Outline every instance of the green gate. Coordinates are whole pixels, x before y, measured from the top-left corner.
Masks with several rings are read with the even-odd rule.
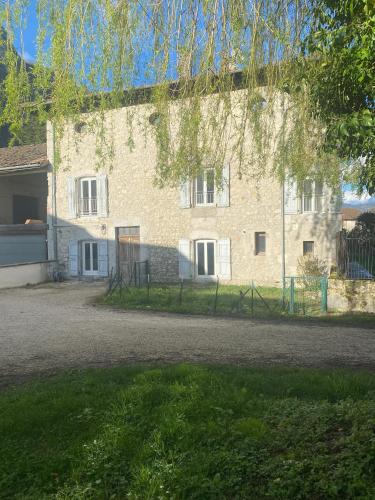
[[[291,277],[285,277],[283,287],[283,305],[285,310],[291,314],[316,315],[327,313],[327,297],[328,281],[327,277],[315,276],[293,276]]]

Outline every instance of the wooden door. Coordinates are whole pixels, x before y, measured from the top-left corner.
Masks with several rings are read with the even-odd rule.
[[[125,282],[130,284],[135,278],[135,272],[136,262],[140,262],[140,226],[132,226],[130,227],[123,227],[117,228],[117,242],[118,270],[123,276]]]

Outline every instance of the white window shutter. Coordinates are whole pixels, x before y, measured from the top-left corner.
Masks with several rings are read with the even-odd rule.
[[[191,250],[190,240],[184,239],[179,240],[179,248],[178,246],[179,254],[179,279],[192,279],[192,272],[191,253],[190,248]]]
[[[218,274],[219,278],[226,280],[231,280],[231,248],[230,239],[222,239],[217,241],[217,258]]]
[[[100,174],[96,176],[97,182],[97,192],[98,214],[99,217],[108,217],[108,189],[107,174]]]
[[[284,214],[294,214],[298,212],[298,202],[297,183],[292,180],[286,180],[284,184]]]
[[[328,203],[329,211],[332,213],[339,213],[341,212],[342,204],[342,198],[340,195],[336,194],[333,192],[331,192],[328,199],[329,199],[329,205]]]
[[[79,272],[79,260],[78,241],[76,240],[70,240],[69,243],[69,253],[68,257],[69,261],[69,275],[72,276],[78,276]]]
[[[69,176],[67,180],[68,205],[69,217],[72,218],[76,218],[77,216],[77,191],[76,187],[77,183],[75,178],[71,176]]]
[[[191,206],[191,184],[189,180],[182,182],[180,186],[180,207],[183,208],[190,208]]]
[[[104,277],[108,276],[108,242],[106,241],[102,241],[98,242],[98,273],[99,275]]]
[[[230,169],[229,165],[225,165],[223,168],[222,175],[222,184],[221,189],[218,189],[216,194],[217,198],[217,206],[222,207],[228,207],[230,204]]]

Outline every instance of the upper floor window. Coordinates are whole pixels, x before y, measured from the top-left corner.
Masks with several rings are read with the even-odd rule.
[[[222,171],[222,175],[220,181],[216,178],[214,169],[206,169],[203,173],[198,175],[193,181],[187,179],[182,182],[180,186],[180,208],[190,208],[195,206],[228,207],[230,206],[230,170],[229,165],[225,165]]]
[[[97,182],[96,178],[80,178],[79,203],[79,211],[80,215],[97,215]]]
[[[303,184],[302,197],[302,211],[305,212],[322,211],[323,205],[323,187],[322,183],[315,181],[309,180],[305,180]]]
[[[70,218],[82,217],[87,216],[104,217],[108,217],[108,199],[107,174],[99,174],[95,176],[77,177],[69,176],[67,180],[68,209]]]
[[[339,213],[341,209],[341,197],[332,189],[320,182],[307,179],[299,185],[296,180],[289,178],[284,183],[284,206],[285,214],[308,213],[325,213],[323,212]]]
[[[213,205],[215,202],[215,178],[213,170],[208,170],[202,174],[197,176],[195,180],[195,203],[197,206],[206,205]]]

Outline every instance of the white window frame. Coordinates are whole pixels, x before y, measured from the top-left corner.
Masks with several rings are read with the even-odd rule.
[[[82,275],[87,276],[95,276],[99,275],[99,242],[95,240],[87,240],[81,242],[82,262]],[[90,245],[90,268],[91,269],[87,270],[86,269],[85,263],[86,265],[85,256],[85,247],[86,243]],[[96,270],[93,269],[93,244],[97,245],[97,265],[98,269]]]
[[[94,217],[98,216],[98,182],[96,177],[92,176],[90,177],[83,177],[79,179],[79,201],[78,199],[79,215],[81,217]],[[83,209],[84,198],[83,197],[83,183],[88,181],[88,191],[89,195],[87,199],[88,205],[88,209],[86,210]],[[92,197],[92,182],[95,181],[96,185],[96,197]]]
[[[195,274],[197,279],[202,280],[212,280],[216,278],[217,264],[217,247],[216,240],[208,239],[198,239],[200,240],[195,240],[194,245],[194,250],[195,256],[194,254]],[[207,243],[213,243],[214,247],[214,274],[207,274],[208,268],[207,255],[208,257],[207,248]],[[203,275],[198,274],[198,244],[203,242],[204,246],[204,262],[205,274]]]
[[[301,206],[301,213],[313,213],[317,212],[322,213],[325,211],[324,196],[324,185],[310,179],[306,179],[303,183],[302,187]],[[311,182],[311,193],[307,196],[305,193],[305,182]],[[311,210],[305,210],[305,202],[309,197],[311,200]],[[316,189],[318,183],[322,186],[321,192],[318,194]],[[320,200],[320,208],[318,202],[318,195]]]
[[[195,206],[214,206],[216,201],[216,186],[214,173],[214,169],[208,169],[201,174],[200,174],[203,178],[203,201],[199,199],[199,195],[202,193],[198,193],[197,185],[198,181],[198,177],[195,178],[194,183],[194,194]],[[214,177],[213,191],[208,192],[207,187],[207,177],[208,173],[212,173]]]

